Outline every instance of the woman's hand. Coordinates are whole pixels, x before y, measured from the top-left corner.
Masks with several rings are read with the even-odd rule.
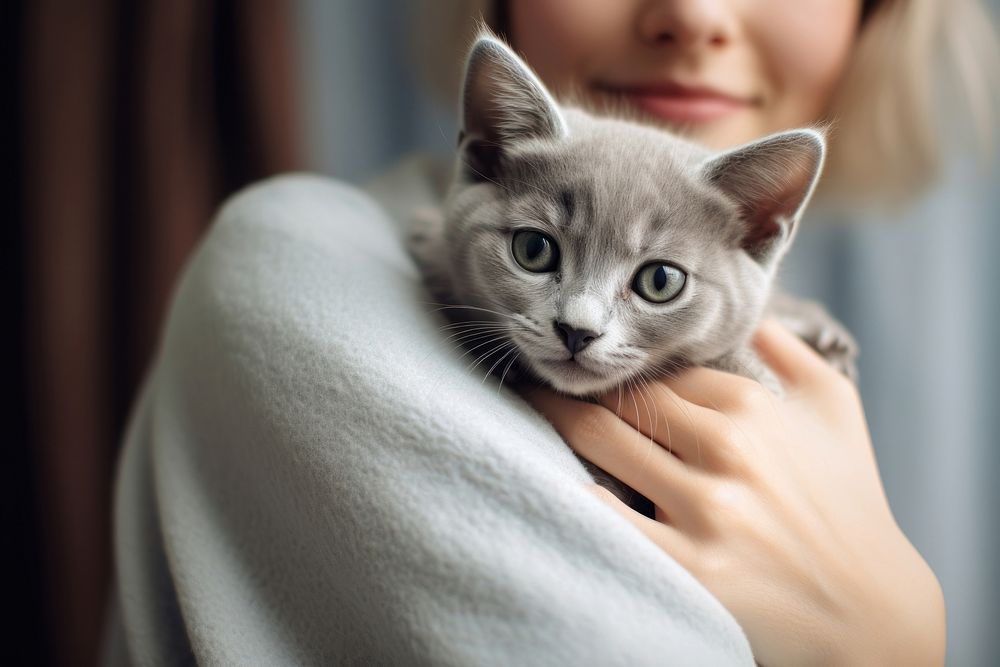
[[[935,576],[895,523],[882,487],[859,397],[854,386],[787,330],[772,322],[763,323],[755,341],[760,355],[780,377],[788,394],[781,400],[752,380],[699,367],[631,393],[604,395],[599,406],[573,400],[542,389],[531,390],[527,398],[546,415],[576,452],[647,496],[656,506],[656,521],[636,513],[600,487],[593,487],[599,496],[691,572],[728,608],[747,633],[757,661],[765,665],[843,664],[943,665],[945,641],[944,599]]]

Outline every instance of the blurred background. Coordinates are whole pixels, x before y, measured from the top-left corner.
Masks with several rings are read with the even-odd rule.
[[[0,652],[2,664],[86,665],[96,662],[112,570],[109,527],[115,461],[131,401],[152,355],[171,285],[221,199],[249,182],[283,171],[307,169],[360,184],[411,150],[449,155],[456,132],[452,110],[429,97],[414,70],[409,37],[419,17],[415,0],[257,0],[150,0],[135,2],[37,0],[3,3],[4,60],[15,94],[3,144],[12,164],[13,224],[4,226],[2,287],[15,321],[4,329],[5,424],[10,436],[3,484],[7,559],[7,640]],[[784,268],[783,283],[791,292],[820,299],[851,328],[861,344],[861,388],[888,496],[897,520],[943,582],[949,612],[949,665],[1000,665],[1000,512],[1000,333],[1000,183],[996,166],[983,170],[965,145],[957,142],[942,180],[911,208],[894,214],[827,210],[808,218]],[[988,0],[995,18],[1000,0]],[[939,100],[947,119],[948,98]]]

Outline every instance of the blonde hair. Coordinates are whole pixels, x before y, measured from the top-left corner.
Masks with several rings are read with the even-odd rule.
[[[991,154],[1000,104],[1000,47],[989,15],[978,0],[879,0],[866,4],[866,11],[856,44],[826,118],[816,120],[830,128],[830,150],[819,197],[854,203],[898,204],[914,197],[937,177],[947,152],[943,147],[955,138],[946,136],[935,100],[940,92],[963,101],[959,119],[949,118],[949,127],[968,127],[984,158]],[[456,101],[463,58],[479,19],[502,33],[505,3],[492,0],[425,0],[414,45],[427,80],[444,99]]]
[[[993,143],[997,118],[1000,60],[1000,49],[989,15],[977,0],[881,0],[866,17],[844,76],[830,108],[828,120],[834,125],[822,192],[838,199],[899,203],[916,195],[936,178],[945,156],[944,144],[959,137],[947,137],[943,121],[948,119],[954,127],[970,126],[972,137],[982,150],[981,157],[986,157]],[[962,100],[962,107],[956,110],[961,117],[945,119],[939,116],[944,109],[934,101],[942,94]]]

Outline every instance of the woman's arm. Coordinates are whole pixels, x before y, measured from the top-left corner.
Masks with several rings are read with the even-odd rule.
[[[129,431],[116,496],[116,563],[124,630],[132,663],[493,665],[500,664],[752,665],[751,648],[734,620],[692,577],[587,491],[585,471],[547,422],[517,396],[468,371],[469,362],[443,335],[393,225],[374,200],[351,187],[315,177],[290,176],[258,184],[229,201],[188,265],[174,298],[157,360]]]
[[[766,321],[755,339],[759,353],[781,377],[788,394],[781,400],[752,380],[700,367],[621,397],[617,392],[603,397],[600,405],[581,403],[545,390],[534,390],[529,397],[577,452],[650,498],[656,505],[656,521],[636,513],[599,486],[597,494],[691,572],[733,613],[748,635],[758,662],[768,665],[835,664],[943,665],[945,649],[945,613],[942,592],[933,572],[896,525],[882,487],[860,400],[855,387],[782,326]]]

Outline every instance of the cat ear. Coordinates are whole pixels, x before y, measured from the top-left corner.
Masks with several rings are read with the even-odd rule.
[[[530,68],[504,43],[485,31],[476,40],[467,59],[462,96],[461,116],[463,123],[459,140],[471,170],[470,176],[484,179],[495,177],[502,151],[515,141],[532,138],[561,138],[567,134],[566,124],[553,98]]]
[[[825,151],[825,139],[819,131],[803,129],[779,133],[725,152],[708,160],[702,167],[702,176],[738,206],[744,228],[742,243],[744,250],[760,263],[770,265],[777,261],[788,246],[803,211],[806,206],[821,172]]]

